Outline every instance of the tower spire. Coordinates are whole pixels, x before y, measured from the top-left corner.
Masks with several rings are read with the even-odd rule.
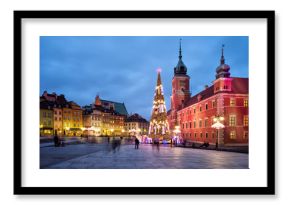
[[[182,59],[182,55],[181,44],[181,39],[182,41],[181,37],[179,43],[180,43],[179,52],[179,59]]]
[[[220,63],[221,61],[221,65],[224,64],[225,64],[224,51],[224,46],[226,45],[222,44],[222,53]]]

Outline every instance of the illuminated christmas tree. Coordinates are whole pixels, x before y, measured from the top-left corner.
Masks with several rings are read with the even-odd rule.
[[[158,69],[158,73],[157,84],[155,91],[153,105],[150,122],[149,131],[149,137],[150,137],[154,140],[158,139],[161,140],[165,139],[169,139],[169,125],[167,121],[167,115],[166,106],[164,98],[163,88],[161,80],[161,74],[160,76],[161,69]]]

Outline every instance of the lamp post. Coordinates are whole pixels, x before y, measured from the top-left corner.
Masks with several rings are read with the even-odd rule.
[[[215,123],[210,127],[217,129],[215,130],[217,130],[216,145],[216,150],[218,150],[219,144],[219,130],[225,127],[221,122],[224,121],[224,117],[219,115],[218,115],[216,116],[215,116],[213,120],[214,120]]]
[[[113,135],[114,129],[111,128],[110,131],[111,131],[111,135]]]
[[[179,141],[179,134],[181,131],[180,130],[180,126],[175,126],[175,129],[173,131],[175,134],[176,143],[175,143],[177,146],[177,138]]]

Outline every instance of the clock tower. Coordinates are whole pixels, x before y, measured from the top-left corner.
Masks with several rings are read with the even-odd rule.
[[[181,41],[180,39],[179,54],[179,59],[177,64],[174,68],[174,76],[172,80],[172,86],[171,105],[171,109],[169,119],[170,128],[172,131],[177,124],[178,126],[177,117],[177,111],[182,108],[183,108],[185,104],[190,98],[190,92],[189,88],[190,78],[187,74],[187,68],[184,63],[183,64],[182,57]]]

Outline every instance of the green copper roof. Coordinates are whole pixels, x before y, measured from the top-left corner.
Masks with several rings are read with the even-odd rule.
[[[127,111],[124,103],[114,102],[113,101],[101,100],[103,102],[113,103],[114,105],[115,111],[122,115],[128,115],[128,112]]]

